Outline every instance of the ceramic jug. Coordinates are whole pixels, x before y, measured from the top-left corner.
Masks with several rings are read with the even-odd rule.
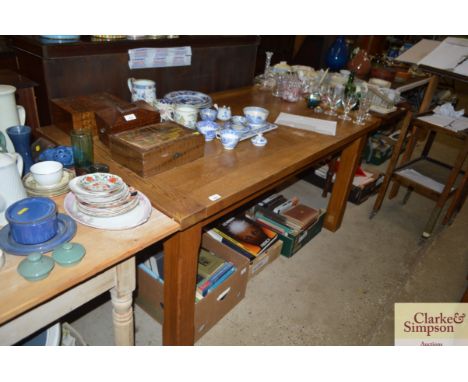
[[[132,95],[131,97],[132,103],[139,100],[143,100],[151,105],[153,105],[156,100],[156,84],[154,81],[146,79],[141,79],[129,78],[127,81],[128,87]]]
[[[9,127],[19,125],[24,125],[25,121],[25,110],[21,105],[16,105],[15,96],[16,89],[14,86],[6,85],[0,85],[0,131],[2,131],[5,136],[7,151],[10,152],[15,152],[13,144],[6,132],[6,129]]]
[[[23,170],[23,161],[21,156],[17,153],[0,153],[0,179],[8,179],[8,181],[0,182],[0,225],[4,225],[8,223],[5,219],[5,211],[10,205],[17,201],[27,197],[21,178],[21,174]]]

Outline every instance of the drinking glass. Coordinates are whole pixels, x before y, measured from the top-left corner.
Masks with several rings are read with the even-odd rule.
[[[356,114],[356,117],[353,123],[359,125],[364,125],[367,118],[366,117],[367,114],[371,105],[371,98],[367,95],[365,95],[364,98],[361,98],[359,108]]]
[[[320,96],[321,100],[321,101],[324,107],[329,107],[328,98],[328,93],[330,90],[330,88],[328,84],[323,84],[319,87],[318,92]]]
[[[344,120],[352,120],[352,118],[348,115],[351,110],[354,106],[356,106],[358,99],[356,94],[354,93],[349,93],[351,94],[343,95],[342,99],[342,103],[344,110],[344,114],[339,116],[338,118]]]
[[[328,103],[330,108],[325,114],[332,116],[337,116],[337,112],[336,111],[341,102],[343,95],[344,91],[344,87],[337,84],[334,88],[330,88],[327,94]]]
[[[77,175],[81,175],[86,173],[89,166],[93,164],[94,160],[93,147],[93,138],[90,129],[79,129],[71,131],[71,141],[73,153],[75,170]]]

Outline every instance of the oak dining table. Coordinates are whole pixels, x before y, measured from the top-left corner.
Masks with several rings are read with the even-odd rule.
[[[195,286],[196,282],[197,261],[203,228],[217,219],[274,189],[298,174],[332,155],[340,155],[340,164],[328,205],[323,227],[333,232],[340,228],[352,183],[368,134],[379,127],[380,119],[373,116],[362,126],[322,114],[318,114],[306,107],[306,102],[288,103],[255,85],[211,94],[214,104],[230,106],[233,115],[242,115],[245,106],[260,106],[269,110],[268,122],[274,123],[280,112],[337,121],[336,135],[327,135],[279,125],[277,129],[264,134],[269,143],[263,147],[255,147],[249,139],[241,141],[233,150],[225,150],[218,139],[205,143],[203,156],[186,164],[178,166],[164,172],[144,178],[112,160],[109,149],[95,137],[95,156],[97,161],[109,164],[111,172],[121,176],[128,183],[145,193],[155,208],[179,223],[179,230],[163,239],[165,259],[164,270],[164,310],[163,345],[192,345],[194,341]],[[43,136],[59,144],[70,144],[68,134],[52,126],[38,128]]]

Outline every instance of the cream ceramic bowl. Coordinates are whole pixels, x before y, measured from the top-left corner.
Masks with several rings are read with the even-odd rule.
[[[44,162],[39,162],[31,166],[30,170],[33,177],[39,185],[44,186],[51,186],[59,183],[62,178],[63,174],[63,163],[56,161],[42,161]]]

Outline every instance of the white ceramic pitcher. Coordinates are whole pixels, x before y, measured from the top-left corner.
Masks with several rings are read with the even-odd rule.
[[[141,79],[129,78],[127,81],[128,87],[132,95],[131,99],[133,103],[134,102],[140,100],[145,101],[151,105],[153,105],[156,100],[156,84],[154,81],[147,79]]]
[[[10,152],[15,152],[13,144],[6,131],[8,127],[20,125],[24,125],[26,117],[25,110],[22,106],[16,104],[15,95],[16,89],[14,86],[6,85],[0,85],[0,131],[2,131],[5,136],[7,151]]]
[[[8,224],[5,218],[5,211],[10,205],[19,200],[27,197],[27,195],[21,179],[21,175],[23,170],[23,161],[21,156],[17,153],[0,153],[0,179],[2,180],[0,183],[0,225]]]

